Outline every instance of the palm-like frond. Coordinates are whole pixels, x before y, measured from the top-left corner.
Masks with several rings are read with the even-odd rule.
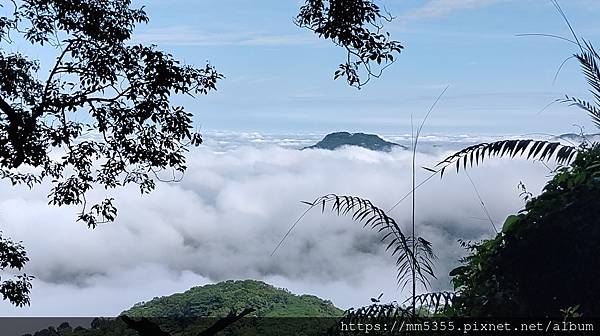
[[[600,69],[598,63],[600,60],[600,56],[591,43],[584,41],[582,46],[582,52],[574,55],[575,58],[579,61],[580,65],[590,87],[590,91],[595,99],[596,103],[595,105],[585,100],[568,96],[562,101],[578,107],[588,112],[588,113],[597,127],[600,128]]]
[[[344,312],[344,316],[339,320],[334,329],[330,331],[329,335],[334,335],[345,334],[344,332],[340,333],[340,329],[338,326],[343,323],[347,325],[352,323],[356,325],[359,323],[386,325],[389,329],[395,324],[399,326],[404,321],[412,321],[414,317],[413,310],[402,307],[395,303],[389,303],[387,304],[373,304],[368,306],[357,308],[351,308]]]
[[[447,309],[451,307],[453,301],[456,295],[454,292],[444,291],[442,292],[438,292],[426,293],[419,295],[415,296],[415,304],[419,309],[421,313],[423,313],[423,309],[427,310],[431,314],[435,314],[440,313]],[[408,298],[405,302],[412,300],[412,298]]]
[[[391,255],[396,257],[396,263],[398,271],[397,278],[398,282],[403,288],[411,281],[413,272],[415,273],[415,279],[421,283],[424,287],[428,287],[429,283],[429,277],[435,278],[432,265],[433,261],[436,257],[431,248],[431,243],[424,239],[419,237],[413,242],[412,238],[405,235],[393,218],[388,216],[384,211],[377,207],[369,200],[353,196],[341,196],[333,194],[329,194],[318,198],[313,202],[303,202],[310,206],[309,209],[320,206],[323,213],[327,204],[331,204],[331,210],[338,215],[351,215],[353,220],[362,223],[364,227],[369,227],[382,235],[381,241],[388,244],[386,250],[392,251]],[[415,252],[413,253],[413,243]]]
[[[582,70],[587,79],[588,83],[591,87],[590,91],[594,96],[597,102],[600,102],[600,69],[598,65],[598,61],[600,61],[600,56],[594,48],[592,44],[584,40],[585,46],[585,51],[579,54],[575,55],[579,62],[582,68]]]
[[[452,304],[455,294],[451,292],[439,292],[437,293],[428,293],[416,296],[417,310],[413,310],[411,306],[407,307],[394,302],[385,304],[376,303],[371,305],[358,308],[351,308],[345,311],[343,316],[329,332],[328,335],[335,335],[348,334],[339,328],[340,325],[348,325],[352,324],[357,325],[360,323],[373,325],[377,324],[386,328],[374,333],[386,335],[410,333],[411,328],[404,328],[405,323],[418,323],[424,319],[438,313],[443,313],[445,309],[450,308]],[[409,298],[406,302],[410,301],[413,298]]]
[[[433,261],[437,258],[433,251],[432,247],[430,242],[418,236],[415,240],[415,257],[417,260],[417,275],[416,279],[426,288],[430,286],[429,277],[436,278],[433,269]],[[413,246],[412,237],[408,237],[407,240],[409,246]],[[419,272],[423,274],[419,277]]]
[[[557,100],[563,103],[568,103],[569,105],[578,107],[586,111],[592,119],[596,127],[600,128],[600,109],[596,106],[589,102],[578,98],[567,95],[565,99]]]
[[[493,156],[514,158],[516,156],[522,156],[527,154],[527,159],[550,160],[554,155],[556,160],[560,165],[571,161],[577,152],[577,147],[573,146],[564,145],[558,142],[552,142],[540,140],[532,140],[504,140],[488,143],[482,143],[470,146],[448,157],[436,165],[442,167],[440,171],[442,176],[446,168],[455,163],[457,173],[461,166],[465,169],[469,163],[471,166],[476,165],[483,161],[486,156],[489,158]]]
[[[466,169],[468,163],[472,166],[481,162],[486,156],[510,157],[521,156],[527,154],[527,159],[550,160],[553,155],[559,164],[569,163],[577,153],[577,147],[563,145],[557,142],[552,142],[536,140],[503,140],[497,142],[477,144],[466,148],[450,156],[438,164],[442,176],[446,168],[452,164],[456,164],[457,172],[461,166]],[[600,129],[600,55],[589,41],[576,39],[576,43],[580,48],[580,52],[574,55],[578,61],[590,87],[590,91],[596,103],[568,95],[563,99],[557,101],[579,107],[587,112],[596,126]]]

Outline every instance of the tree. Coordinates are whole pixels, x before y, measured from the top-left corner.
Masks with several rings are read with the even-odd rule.
[[[50,179],[53,186],[48,201],[54,205],[78,205],[82,207],[77,219],[92,228],[101,223],[114,220],[117,213],[112,197],[89,205],[86,195],[95,185],[110,189],[136,183],[143,195],[156,187],[153,179],[162,170],[171,169],[182,174],[185,170],[185,154],[188,144],[201,144],[201,136],[192,131],[192,115],[181,107],[171,105],[170,98],[173,93],[196,94],[213,90],[221,76],[210,64],[200,69],[181,65],[170,55],[149,46],[126,44],[135,25],[148,19],[143,9],[129,9],[130,1],[86,0],[25,0],[18,3],[13,1],[13,16],[0,18],[0,37],[3,47],[0,52],[0,177],[14,184],[24,184],[30,187]],[[4,43],[8,46],[16,40],[57,49],[58,55],[44,80],[39,77],[40,63],[20,53],[4,51]],[[23,275],[3,282],[0,291],[6,299],[19,306],[29,303],[30,277]],[[28,259],[22,246],[3,238],[0,247],[0,266],[21,269]]]
[[[85,196],[95,185],[110,189],[136,183],[142,194],[155,189],[154,177],[167,168],[180,173],[185,171],[185,153],[189,144],[201,144],[201,136],[192,131],[192,114],[169,102],[173,93],[194,94],[212,91],[221,76],[210,64],[200,69],[181,65],[173,57],[150,46],[126,44],[136,23],[148,21],[143,9],[129,9],[129,1],[88,0],[84,1],[28,0],[15,7],[13,18],[3,18],[0,33],[5,42],[13,42],[13,34],[35,45],[49,45],[60,52],[45,81],[38,79],[39,63],[22,54],[0,51],[0,108],[2,112],[0,122],[0,166],[2,177],[16,184],[32,185],[52,178],[53,187],[49,197],[53,205],[82,205],[82,210],[77,219],[92,227],[115,218],[116,210],[110,198],[92,205],[88,204]],[[23,172],[24,168],[33,168],[36,172]],[[50,155],[53,149],[62,155]]]
[[[202,136],[193,130],[192,115],[181,106],[172,105],[171,99],[175,94],[196,95],[211,92],[223,77],[210,63],[200,68],[182,64],[171,55],[152,46],[128,44],[134,27],[149,20],[143,8],[131,9],[131,0],[13,0],[0,6],[12,14],[0,17],[0,168],[0,177],[16,185],[34,186],[47,180],[52,186],[48,203],[58,206],[73,205],[82,207],[76,219],[94,228],[99,224],[116,220],[117,209],[111,196],[101,201],[85,198],[93,188],[101,187],[109,190],[133,184],[145,195],[154,189],[156,180],[165,181],[164,174],[171,176],[167,181],[180,181],[186,169],[186,154],[189,146],[202,144]],[[341,65],[336,77],[345,76],[349,84],[361,88],[372,76],[379,77],[383,69],[395,61],[393,54],[401,52],[402,46],[381,31],[383,22],[392,19],[370,0],[307,0],[295,22],[346,49],[348,53],[347,62]],[[22,53],[9,51],[11,44],[27,42],[36,47],[57,50],[54,64],[43,64]],[[17,302],[29,302],[17,297],[28,293],[30,276],[17,279],[22,291],[8,291]],[[4,240],[8,246],[18,246],[24,258],[17,268],[21,268],[27,260],[21,245]],[[359,66],[366,70],[367,80],[360,81]],[[0,262],[4,263],[10,256],[9,252],[0,254]],[[382,67],[379,71],[372,70],[371,61]],[[42,78],[43,71],[48,71],[48,75]]]

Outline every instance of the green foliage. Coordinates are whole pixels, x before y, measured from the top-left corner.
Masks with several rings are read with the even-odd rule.
[[[129,41],[135,25],[149,21],[144,10],[130,8],[131,0],[87,0],[24,0],[13,3],[13,14],[0,20],[2,44],[14,44],[13,39],[29,42],[35,47],[55,49],[57,56],[54,62],[45,66],[51,70],[42,80],[39,62],[17,52],[9,53],[0,48],[0,177],[16,184],[34,185],[47,179],[53,185],[48,202],[54,205],[77,205],[83,208],[77,219],[92,227],[104,221],[113,221],[118,213],[111,197],[93,203],[85,197],[94,187],[113,189],[129,184],[137,185],[142,194],[152,191],[161,171],[166,170],[183,174],[186,169],[185,155],[188,146],[201,144],[201,136],[192,131],[192,115],[182,107],[172,105],[171,99],[174,94],[204,94],[216,88],[216,83],[222,76],[210,65],[200,68],[182,65],[171,55],[159,50],[154,46],[132,45]],[[20,168],[28,168],[33,172],[25,173]]]
[[[411,282],[419,281],[426,289],[430,283],[429,277],[435,278],[433,267],[433,261],[436,257],[432,250],[430,242],[421,237],[406,236],[393,218],[388,216],[383,210],[374,205],[371,201],[354,196],[343,196],[331,194],[317,198],[314,202],[303,202],[310,206],[307,211],[316,207],[320,207],[324,213],[327,204],[331,204],[331,210],[338,215],[351,215],[353,220],[362,223],[364,227],[368,227],[381,234],[381,241],[387,245],[386,250],[391,251],[391,255],[396,258],[398,284],[403,288]]]
[[[57,327],[49,327],[38,331],[33,334],[33,336],[111,336],[140,336],[137,332],[128,328],[122,321],[104,318],[97,318],[92,321],[90,328],[84,328],[79,326],[74,328],[66,322],[61,324]],[[30,334],[23,336],[32,336]]]
[[[15,279],[9,279],[5,280],[0,283],[0,294],[2,294],[4,300],[8,300],[13,304],[17,306],[24,306],[30,304],[29,293],[30,293],[32,276],[24,274],[15,277]],[[24,248],[20,242],[14,242],[11,240],[2,236],[2,232],[0,230],[0,272],[4,271],[8,269],[22,270],[25,265],[29,260],[27,256]]]
[[[463,265],[453,270],[450,274],[458,296],[453,302],[455,311],[466,316],[562,316],[567,312],[571,315],[600,316],[598,305],[600,301],[600,270],[597,265],[597,259],[600,254],[600,196],[600,144],[581,148],[571,167],[563,167],[545,187],[541,195],[529,201],[520,213],[507,218],[502,231],[496,237],[477,244],[464,244],[472,253],[462,260]]]
[[[432,292],[420,294],[415,297],[415,303],[419,316],[438,316],[446,314],[452,307],[452,303],[455,297],[455,293],[450,291],[443,291],[441,292]],[[406,302],[407,302],[411,299],[407,299]]]
[[[403,47],[399,42],[391,39],[389,33],[382,31],[384,23],[392,21],[393,17],[388,13],[381,10],[372,0],[306,0],[304,5],[300,9],[295,21],[298,26],[309,29],[319,36],[330,40],[336,45],[345,49],[347,53],[347,60],[339,66],[333,79],[345,78],[348,84],[359,89],[372,78],[379,78],[385,68],[395,62],[395,55],[400,53]],[[367,79],[361,79],[361,70],[362,76],[366,75]]]
[[[48,204],[60,206],[76,205],[82,207],[77,219],[94,228],[100,223],[114,221],[118,213],[111,196],[99,201],[85,198],[93,188],[115,189],[130,184],[137,185],[142,194],[152,192],[161,171],[183,174],[186,169],[185,153],[190,145],[199,145],[202,140],[199,134],[192,132],[192,115],[182,107],[170,104],[173,94],[205,94],[216,88],[216,82],[223,77],[210,65],[200,68],[182,65],[170,55],[159,50],[154,46],[132,45],[129,41],[135,25],[149,21],[144,10],[130,8],[131,0],[25,0],[1,3],[2,10],[10,15],[0,17],[0,179],[30,187],[46,181],[52,185]],[[44,79],[40,73],[40,62],[18,52],[5,51],[5,47],[15,43],[15,39],[32,44],[33,48],[55,49],[57,56],[53,63],[44,65],[51,71]],[[0,288],[3,297],[18,305],[29,304],[30,276],[18,276],[16,281],[6,280]],[[3,268],[11,265],[10,254],[2,253],[0,258]]]
[[[567,96],[563,102],[567,102],[584,110],[587,111],[590,117],[598,128],[600,128],[600,69],[598,65],[600,61],[600,56],[591,43],[587,41],[583,41],[583,45],[579,44],[583,52],[575,55],[581,66],[581,68],[590,86],[590,91],[595,99],[595,104],[585,100],[573,97]]]
[[[322,335],[336,323],[343,313],[331,303],[310,295],[297,296],[284,289],[279,289],[260,281],[251,280],[237,281],[230,280],[216,284],[193,288],[183,293],[154,299],[148,302],[139,303],[121,314],[120,318],[112,319],[98,318],[93,321],[90,328],[73,328],[65,323],[57,328],[51,327],[40,331],[34,335],[87,336],[157,336],[161,335],[184,336],[206,336],[215,334],[214,328],[217,324],[222,326],[216,330],[223,330],[219,335]],[[233,316],[239,316],[239,319],[228,319]]]
[[[460,261],[464,264],[450,272],[457,295],[449,312],[463,316],[599,316],[600,289],[598,279],[600,270],[597,266],[597,257],[600,253],[600,246],[597,242],[600,237],[600,145],[584,143],[578,147],[562,145],[556,142],[528,140],[504,140],[496,142],[477,144],[464,149],[450,156],[438,164],[442,175],[448,166],[455,164],[457,171],[480,163],[486,157],[513,157],[526,155],[527,159],[538,160],[550,160],[553,156],[560,166],[555,176],[545,187],[541,195],[532,199],[524,187],[522,194],[527,202],[524,210],[507,218],[500,233],[493,238],[475,244],[461,243],[472,253]],[[593,102],[569,96],[558,101],[576,106],[588,113],[594,123],[600,128],[600,56],[590,43],[577,37],[564,13],[556,1],[551,1],[567,24],[579,49],[575,55],[590,86]]]
[[[284,289],[276,288],[263,282],[253,280],[237,281],[230,280],[216,284],[192,288],[186,292],[154,299],[148,302],[137,304],[128,310],[121,313],[133,317],[192,317],[200,316],[213,317],[222,317],[228,315],[232,310],[237,311],[249,308],[257,309],[254,313],[248,316],[271,317],[333,317],[342,315],[342,311],[334,306],[330,301],[325,301],[311,295],[295,295]]]

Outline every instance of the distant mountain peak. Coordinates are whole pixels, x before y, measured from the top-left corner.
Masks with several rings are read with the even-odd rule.
[[[335,150],[344,146],[356,146],[365,148],[370,150],[379,151],[390,152],[393,148],[398,147],[403,149],[407,149],[406,147],[396,143],[386,141],[377,135],[373,134],[359,133],[339,132],[335,132],[327,135],[320,141],[316,144],[302,149],[320,149]]]

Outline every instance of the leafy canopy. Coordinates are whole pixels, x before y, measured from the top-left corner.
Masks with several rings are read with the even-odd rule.
[[[31,281],[33,277],[24,274],[16,276],[16,279],[9,279],[5,280],[0,283],[0,294],[2,294],[4,300],[8,300],[13,304],[17,306],[22,306],[30,304],[29,294],[31,289]],[[25,249],[20,242],[16,243],[2,236],[2,232],[0,232],[0,272],[7,270],[7,269],[22,270],[25,264],[29,259],[26,255]]]
[[[48,203],[55,205],[77,205],[82,208],[77,218],[93,228],[100,223],[115,220],[117,210],[111,197],[90,203],[85,197],[95,186],[111,189],[135,183],[143,195],[155,188],[154,180],[161,171],[168,170],[182,174],[186,168],[184,155],[189,145],[199,145],[202,140],[199,134],[192,132],[192,115],[182,107],[171,105],[172,94],[205,94],[216,88],[216,83],[222,76],[210,65],[200,68],[182,65],[170,55],[158,50],[154,46],[132,45],[127,43],[136,24],[149,21],[143,9],[131,9],[129,0],[25,0],[0,4],[11,15],[0,17],[0,178],[8,180],[14,185],[23,184],[30,187],[48,180],[52,186]],[[0,292],[5,300],[19,306],[28,304],[32,276],[21,275],[0,283]],[[0,236],[0,270],[23,268],[28,259],[22,245]],[[48,48],[58,51],[53,64],[43,64],[21,53],[9,51],[12,44],[26,42],[38,48]]]
[[[184,154],[188,145],[201,143],[200,135],[192,131],[192,115],[182,107],[171,105],[172,94],[204,94],[213,89],[222,76],[210,65],[200,68],[182,65],[170,55],[158,50],[153,46],[127,44],[135,24],[149,21],[143,9],[131,9],[129,0],[114,1],[104,0],[26,0],[14,5],[13,15],[0,20],[0,35],[3,44],[12,44],[17,37],[39,47],[48,46],[57,50],[58,55],[47,76],[42,77],[39,62],[17,52],[10,53],[0,48],[0,175],[14,184],[26,184],[30,187],[45,180],[51,180],[53,187],[49,196],[51,205],[82,205],[78,218],[92,228],[104,221],[112,221],[117,214],[111,198],[89,205],[85,196],[95,185],[110,189],[135,183],[143,194],[155,188],[154,178],[164,169],[183,174],[186,168]]]
[[[347,54],[345,62],[339,65],[338,69],[335,73],[334,78],[344,77],[348,84],[359,89],[366,84],[373,78],[379,78],[384,70],[396,60],[394,55],[399,54],[404,47],[398,41],[392,40],[388,32],[383,32],[384,23],[392,21],[393,17],[388,13],[380,9],[373,1],[367,0],[306,0],[295,20],[296,24],[300,27],[307,28],[315,33],[320,37],[331,40],[334,44],[345,49]]]

